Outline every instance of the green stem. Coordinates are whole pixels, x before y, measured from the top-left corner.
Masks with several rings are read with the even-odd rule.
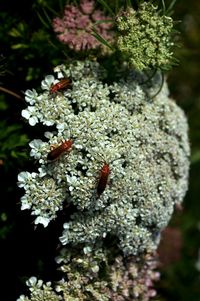
[[[158,91],[157,91],[155,95],[149,97],[153,98],[152,99],[156,97],[160,92],[162,90],[164,83],[164,74],[165,73],[161,72],[162,79],[161,80],[161,84]]]
[[[8,89],[1,86],[0,87],[0,91],[2,91],[15,97],[15,98],[22,99],[20,100],[24,99],[18,94]]]

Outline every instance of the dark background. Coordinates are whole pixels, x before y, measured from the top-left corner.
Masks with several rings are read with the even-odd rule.
[[[21,117],[21,110],[26,107],[23,97],[23,92],[29,88],[37,88],[45,75],[51,73],[54,66],[63,62],[66,58],[66,48],[57,41],[48,19],[55,17],[57,13],[61,12],[65,2],[53,0],[47,1],[39,0],[31,1],[24,0],[14,1],[1,1],[0,8],[0,64],[0,89],[5,88],[18,94],[19,98],[13,96],[0,90],[0,190],[1,194],[0,209],[0,266],[2,277],[1,283],[2,287],[1,292],[2,300],[9,301],[15,300],[21,294],[26,293],[25,280],[34,275],[46,281],[59,279],[54,260],[57,250],[58,240],[57,236],[62,230],[62,216],[45,230],[42,226],[34,229],[33,220],[29,213],[20,210],[20,199],[22,192],[17,186],[17,175],[20,171],[27,170],[33,171],[36,167],[34,162],[29,157],[28,142],[35,138],[40,138],[41,132],[40,127],[31,128]],[[200,301],[200,272],[195,267],[200,246],[200,199],[200,83],[200,1],[190,0],[178,0],[174,9],[174,19],[182,21],[176,25],[181,34],[181,47],[177,49],[176,55],[180,60],[179,66],[169,72],[168,79],[171,95],[187,115],[190,129],[189,133],[192,153],[191,158],[190,180],[189,189],[184,201],[183,210],[175,212],[168,229],[164,232],[160,250],[161,266],[161,280],[157,285],[158,295],[157,299],[164,301]]]

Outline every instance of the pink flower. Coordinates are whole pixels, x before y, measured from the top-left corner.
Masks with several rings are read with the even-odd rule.
[[[72,5],[66,5],[64,10],[64,14],[62,18],[56,17],[53,21],[53,28],[56,33],[59,40],[63,43],[68,45],[72,49],[76,51],[81,51],[100,48],[102,50],[103,46],[92,34],[92,30],[94,26],[98,34],[111,44],[113,41],[113,33],[111,30],[112,26],[112,22],[106,23],[94,24],[98,21],[106,21],[111,19],[105,16],[103,12],[94,8],[95,4],[94,0],[81,0],[79,7]]]
[[[94,4],[95,4],[93,0],[89,0],[87,1],[81,0],[80,7],[83,13],[87,14],[91,14],[93,12],[94,8]]]

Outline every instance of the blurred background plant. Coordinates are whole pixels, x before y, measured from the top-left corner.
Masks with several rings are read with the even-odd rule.
[[[169,74],[168,80],[171,94],[178,104],[183,108],[187,115],[190,129],[189,133],[192,153],[191,156],[191,163],[189,185],[189,190],[185,198],[182,211],[177,212],[171,222],[170,226],[179,231],[179,238],[181,237],[182,243],[181,250],[179,250],[179,258],[176,262],[172,262],[162,267],[162,275],[160,285],[160,293],[166,297],[160,300],[200,300],[200,277],[199,270],[195,269],[198,258],[198,252],[200,244],[200,238],[198,229],[199,221],[200,204],[199,200],[200,190],[199,186],[200,180],[200,123],[198,117],[200,113],[200,94],[199,81],[200,71],[199,67],[200,57],[200,22],[199,18],[200,10],[200,3],[195,1],[191,1],[189,6],[187,1],[177,1],[175,7],[175,18],[181,21],[179,28],[181,35],[182,46],[176,51],[180,62],[178,67],[172,70]],[[173,254],[174,248],[174,243],[167,247]],[[173,238],[174,234],[170,233],[172,237],[169,241]]]
[[[31,269],[32,274],[37,275],[47,281],[52,278],[59,278],[59,272],[56,272],[54,259],[57,246],[57,232],[62,230],[63,218],[61,213],[59,222],[52,224],[46,229],[39,228],[33,232],[32,220],[28,213],[20,211],[19,200],[21,193],[16,187],[17,175],[22,169],[34,170],[35,166],[29,157],[28,141],[40,136],[41,131],[39,127],[31,128],[21,118],[21,110],[26,107],[23,98],[23,93],[27,88],[39,86],[41,78],[46,74],[51,73],[53,67],[61,63],[74,55],[72,50],[58,40],[52,26],[52,20],[63,15],[64,7],[73,1],[37,0],[28,1],[22,0],[15,2],[8,0],[0,3],[0,17],[1,27],[0,31],[1,51],[2,58],[0,64],[0,122],[0,174],[1,192],[0,217],[1,264],[3,279],[2,287],[4,291],[2,295],[6,296],[5,300],[15,300],[24,289],[24,276],[27,280]],[[178,104],[185,111],[189,121],[192,152],[190,178],[190,186],[183,205],[183,210],[175,213],[168,229],[164,232],[160,247],[161,269],[161,280],[157,286],[160,301],[178,301],[200,301],[200,273],[197,268],[198,252],[200,245],[200,238],[198,229],[200,206],[199,200],[200,166],[200,124],[199,120],[200,108],[200,90],[199,86],[200,70],[198,63],[200,62],[200,3],[196,1],[177,0],[174,12],[174,20],[182,20],[177,26],[181,34],[182,47],[176,49],[176,56],[180,61],[179,65],[170,72],[168,77],[171,94]],[[108,6],[114,11],[118,9],[115,5],[117,1],[111,0]],[[96,1],[97,6],[101,9],[103,1]],[[118,7],[125,1],[118,1]],[[167,6],[173,1],[165,1]],[[105,14],[109,12],[109,8],[104,10]],[[176,252],[176,256],[169,256]],[[76,58],[82,54],[76,54]]]

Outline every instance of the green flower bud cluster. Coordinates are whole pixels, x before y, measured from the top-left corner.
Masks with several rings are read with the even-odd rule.
[[[92,248],[101,241],[106,241],[107,237],[113,237],[125,255],[136,255],[147,250],[152,251],[156,249],[159,241],[159,233],[168,224],[174,209],[174,205],[181,202],[187,189],[189,162],[189,146],[187,132],[187,123],[184,113],[169,96],[166,82],[159,94],[153,100],[148,96],[155,94],[160,84],[160,77],[155,77],[150,88],[144,84],[145,78],[133,71],[111,83],[106,81],[106,73],[96,61],[73,62],[70,66],[60,65],[55,68],[56,75],[47,75],[41,85],[43,92],[29,90],[25,92],[26,100],[30,105],[21,113],[33,127],[37,123],[41,123],[47,126],[54,126],[54,130],[45,133],[44,140],[37,139],[30,142],[31,154],[40,164],[37,172],[21,172],[18,177],[18,185],[26,190],[21,200],[22,209],[30,209],[36,217],[35,224],[41,223],[46,227],[51,220],[56,219],[57,212],[67,205],[68,216],[64,225],[64,230],[60,239],[63,245],[70,243],[74,245],[88,245]],[[55,148],[70,140],[72,144],[70,148],[60,154],[56,160],[49,160],[49,153]],[[52,85],[59,83],[61,79],[70,77],[72,85],[54,93],[51,92]],[[107,172],[102,168],[107,166]]]
[[[172,65],[174,60],[173,55],[173,31],[174,23],[171,17],[159,14],[158,9],[149,1],[147,2],[141,2],[137,11],[130,7],[124,12],[118,15],[116,19],[116,24],[118,31],[117,47],[127,61],[136,69],[141,71],[149,68],[156,69],[168,69]]]

